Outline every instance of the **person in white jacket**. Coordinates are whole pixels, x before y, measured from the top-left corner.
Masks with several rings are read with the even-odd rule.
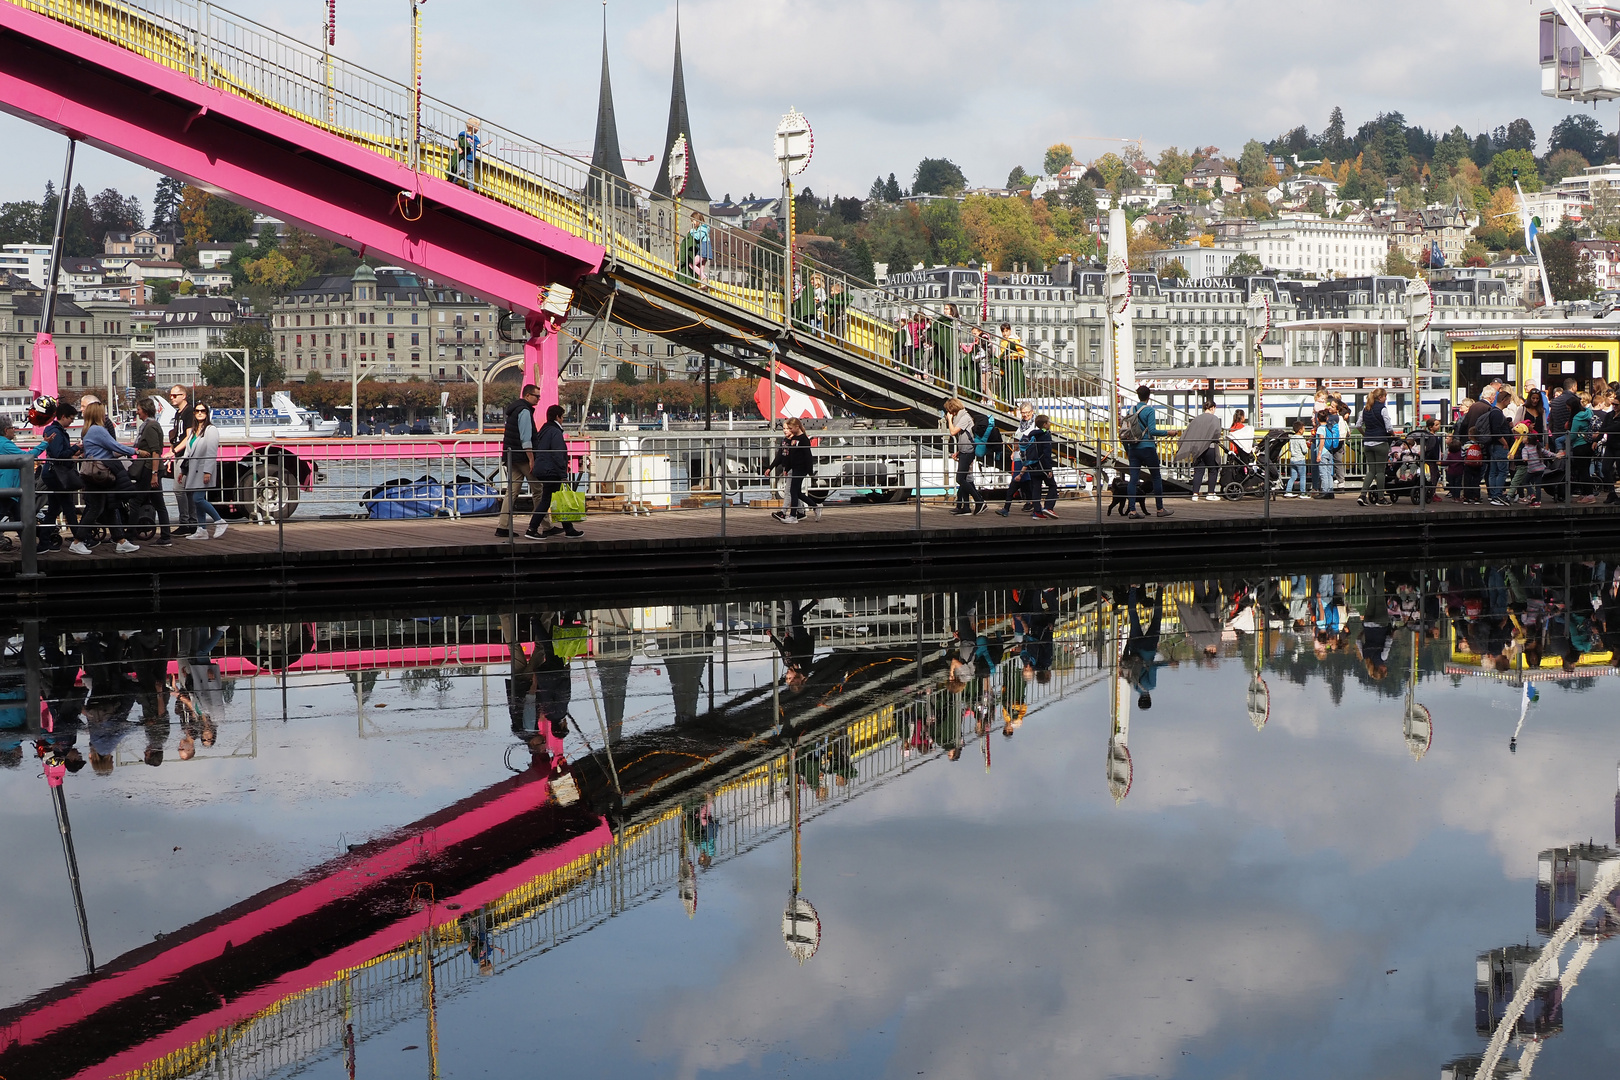
[[[195,406],[195,421],[191,431],[182,442],[179,450],[180,466],[184,474],[184,488],[194,507],[198,528],[186,538],[197,540],[209,539],[207,524],[211,519],[215,524],[213,537],[218,538],[225,533],[227,526],[221,515],[208,499],[209,490],[218,482],[219,462],[219,432],[211,423],[211,411],[206,405]]]

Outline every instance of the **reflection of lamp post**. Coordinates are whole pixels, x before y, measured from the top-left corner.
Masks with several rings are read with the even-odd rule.
[[[1119,638],[1118,615],[1117,608],[1111,605],[1109,616],[1114,677],[1112,681],[1111,724],[1106,773],[1110,791],[1117,805],[1127,796],[1133,780],[1133,764],[1128,746],[1129,701],[1131,687],[1121,672],[1122,643]]]
[[[1415,696],[1418,679],[1419,657],[1422,639],[1421,621],[1413,626],[1412,652],[1405,703],[1403,730],[1408,747],[1415,761],[1420,761],[1432,744],[1433,727],[1431,715],[1427,707],[1417,702]]]
[[[1266,650],[1265,635],[1268,625],[1263,605],[1264,595],[1255,595],[1253,606],[1255,621],[1254,633],[1255,643],[1254,671],[1247,689],[1246,700],[1250,720],[1257,731],[1263,730],[1269,719],[1270,705],[1269,687],[1263,676],[1263,667]]]
[[[812,958],[818,950],[821,938],[821,926],[818,913],[810,902],[799,895],[801,862],[801,821],[797,764],[797,742],[789,749],[788,762],[789,772],[788,781],[791,791],[792,854],[792,889],[783,917],[782,929],[784,942],[790,954],[801,964]]]

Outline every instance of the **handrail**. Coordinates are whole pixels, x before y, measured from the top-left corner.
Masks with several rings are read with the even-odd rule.
[[[481,119],[481,145],[472,161],[461,162],[454,147],[465,118],[476,116],[377,73],[204,0],[3,0],[69,25],[219,90],[270,108],[422,172],[435,173],[608,250],[613,273],[648,274],[770,324],[760,340],[783,336],[818,343],[863,364],[884,368],[928,388],[932,397],[957,396],[971,407],[1008,417],[1021,399],[1078,399],[1115,393],[1127,400],[1133,392],[1024,342],[1032,362],[991,381],[975,378],[977,359],[964,354],[972,319],[931,323],[925,342],[853,305],[856,295],[877,296],[907,312],[901,322],[916,325],[933,312],[925,304],[899,299],[862,277],[842,272],[807,254],[795,252],[790,265],[784,245],[739,229],[711,223],[709,264],[700,271],[691,260],[698,240],[676,231],[681,216],[669,199],[619,177],[601,173],[570,155]]]

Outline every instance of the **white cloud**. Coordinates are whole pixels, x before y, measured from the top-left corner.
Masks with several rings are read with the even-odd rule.
[[[775,0],[692,0],[682,8],[683,41],[697,157],[713,194],[773,191],[779,181],[769,143],[778,115],[797,105],[817,128],[817,157],[802,182],[823,193],[863,194],[874,176],[895,172],[904,182],[922,156],[950,156],[975,183],[1000,183],[1014,164],[1035,168],[1046,144],[1068,140],[1084,158],[1113,147],[1085,136],[1140,137],[1148,150],[1210,144],[1235,152],[1247,138],[1269,138],[1300,123],[1318,132],[1338,104],[1352,129],[1381,111],[1402,111],[1410,122],[1445,131],[1457,123],[1473,134],[1527,116],[1542,137],[1573,107],[1539,97],[1535,5],[1471,0],[1367,0],[1348,9],[1268,0],[1150,0],[1126,5],[1095,0],[1056,5],[1024,0],[830,0],[812,5]],[[424,4],[426,90],[438,98],[561,149],[588,154],[594,126],[602,8],[594,3],[537,6],[512,0],[470,0],[451,9]],[[674,11],[671,3],[627,0],[610,8],[611,48],[622,146],[633,157],[661,152],[667,117]],[[389,77],[405,79],[409,71],[408,26],[398,0],[342,0],[337,51]],[[12,117],[0,117],[0,133],[23,166],[0,175],[0,199],[32,198],[60,172],[61,140]],[[112,184],[149,200],[153,178],[143,170],[92,151],[82,156],[79,177],[91,192]],[[238,10],[309,41],[319,37],[310,9],[238,3]]]

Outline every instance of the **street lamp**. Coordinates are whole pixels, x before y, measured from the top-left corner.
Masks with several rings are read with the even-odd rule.
[[[775,155],[782,172],[784,236],[783,317],[784,331],[791,332],[795,283],[794,260],[794,237],[795,215],[791,177],[805,171],[813,155],[814,137],[808,120],[793,106],[782,118],[775,132]],[[773,355],[770,371],[771,430],[777,427],[776,386],[777,358]]]

